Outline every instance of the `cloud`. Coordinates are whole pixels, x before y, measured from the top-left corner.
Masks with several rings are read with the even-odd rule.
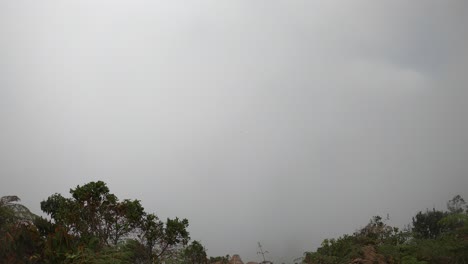
[[[244,260],[256,260],[256,242],[261,241],[274,257],[288,261],[303,250],[313,250],[324,238],[354,231],[373,215],[390,213],[396,225],[405,225],[416,211],[435,204],[440,207],[456,193],[463,194],[466,185],[467,129],[465,118],[468,81],[465,72],[467,62],[466,5],[465,1],[383,2],[365,1],[341,2],[324,1],[272,2],[260,1],[185,3],[82,1],[74,3],[31,3],[14,1],[0,4],[0,119],[2,126],[0,137],[0,174],[4,180],[0,192],[15,191],[33,211],[39,212],[38,202],[54,192],[67,193],[69,188],[93,180],[104,179],[119,198],[140,198],[146,208],[163,217],[172,216],[188,217],[193,238],[201,240],[207,247],[210,255],[241,254]]]

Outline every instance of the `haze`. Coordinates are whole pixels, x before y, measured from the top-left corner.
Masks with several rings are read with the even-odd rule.
[[[119,198],[140,199],[147,210],[162,218],[178,216],[189,220],[191,237],[202,242],[210,256],[239,254],[244,261],[258,261],[257,241],[261,241],[271,260],[288,262],[317,247],[323,239],[355,231],[375,215],[389,215],[391,224],[403,227],[422,208],[445,208],[445,203],[457,193],[468,198],[468,73],[468,5],[466,1],[104,1],[81,0],[77,1],[1,1],[0,7],[0,195],[16,194],[34,212],[40,214],[39,202],[56,192],[68,195],[68,190],[90,181],[103,180]]]

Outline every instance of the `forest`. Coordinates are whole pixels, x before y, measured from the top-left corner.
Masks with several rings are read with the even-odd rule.
[[[229,256],[208,257],[205,248],[200,241],[192,240],[188,231],[189,220],[177,218],[162,220],[154,213],[146,212],[139,200],[119,200],[101,180],[70,189],[70,198],[65,197],[57,193],[53,194],[39,204],[46,217],[36,215],[20,203],[20,198],[14,195],[0,197],[0,263],[12,264],[27,263],[141,263],[190,264],[231,263]],[[325,239],[316,250],[304,253],[302,263],[313,264],[335,264],[348,263],[377,264],[390,263],[419,264],[468,263],[468,206],[461,196],[457,195],[447,203],[447,209],[443,211],[426,209],[417,213],[406,228],[392,227],[386,223],[387,218],[375,215],[364,227],[350,235],[344,235],[338,238]]]
[[[402,229],[385,224],[386,220],[379,216],[372,217],[368,224],[351,235],[344,235],[338,238],[325,239],[316,251],[304,253],[304,263],[329,264],[348,263],[377,264],[390,263],[419,264],[468,263],[468,206],[461,196],[457,195],[448,202],[446,211],[440,211],[435,209],[422,211],[417,213],[407,227]]]

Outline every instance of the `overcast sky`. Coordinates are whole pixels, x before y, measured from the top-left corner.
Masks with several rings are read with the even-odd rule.
[[[244,261],[258,261],[257,240],[262,242],[271,259],[288,262],[317,247],[324,238],[350,233],[366,224],[372,215],[390,215],[390,224],[403,227],[417,211],[434,207],[444,210],[446,202],[457,193],[468,199],[468,1],[312,1],[94,1],[15,1],[0,1],[0,196],[16,193],[34,213],[40,213],[39,202],[56,192],[68,195],[68,190],[91,181],[103,180],[119,198],[140,199],[147,210],[163,218],[176,216],[189,219],[191,237],[204,243],[210,256],[239,253]]]

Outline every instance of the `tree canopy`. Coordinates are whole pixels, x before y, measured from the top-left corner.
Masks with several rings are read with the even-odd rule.
[[[154,213],[146,213],[139,200],[133,200],[127,199],[121,200],[111,193],[105,182],[97,181],[88,183],[69,190],[71,197],[65,197],[57,193],[53,194],[40,203],[42,211],[48,215],[50,219],[43,218],[31,214],[27,208],[17,203],[20,199],[16,196],[5,196],[0,199],[0,257],[1,263],[162,263],[169,260],[181,252],[190,240],[188,229],[188,219],[168,218],[166,222],[161,221]]]
[[[42,211],[47,214],[47,218],[36,216],[20,203],[20,197],[13,195],[0,197],[0,263],[12,264],[21,263],[111,263],[115,264],[131,263],[152,264],[156,263],[175,264],[220,264],[233,262],[229,255],[208,258],[205,248],[200,241],[192,240],[188,231],[189,221],[184,218],[167,218],[164,222],[154,213],[146,212],[139,200],[125,199],[121,200],[109,190],[106,183],[98,180],[70,189],[68,198],[56,192],[40,203]],[[447,202],[447,211],[431,210],[419,211],[412,219],[411,225],[403,229],[391,226],[380,216],[373,216],[368,223],[352,234],[324,240],[316,250],[304,253],[303,264],[381,264],[385,263],[398,264],[449,264],[468,263],[468,206],[462,197],[458,195]]]

